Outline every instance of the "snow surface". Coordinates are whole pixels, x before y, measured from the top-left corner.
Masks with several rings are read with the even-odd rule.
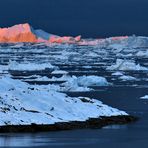
[[[47,88],[47,86],[42,86],[30,85],[19,80],[14,80],[7,76],[0,78],[0,124],[1,126],[6,125],[29,125],[33,123],[40,124],[53,124],[57,122],[80,121],[84,121],[92,117],[93,118],[97,118],[101,116],[107,116],[128,115],[125,112],[108,106],[97,100],[83,97],[75,98],[77,97],[68,97],[66,94],[60,93],[51,89]]]

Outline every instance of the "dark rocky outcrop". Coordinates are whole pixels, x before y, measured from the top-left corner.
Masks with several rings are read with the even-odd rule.
[[[17,132],[44,132],[55,131],[68,130],[77,129],[92,128],[90,129],[100,128],[104,126],[117,124],[120,125],[124,124],[131,123],[137,120],[138,118],[131,116],[112,116],[110,117],[92,118],[84,122],[83,121],[79,121],[67,122],[56,123],[52,125],[39,125],[32,123],[32,125],[13,125],[1,126],[0,129],[0,133]]]

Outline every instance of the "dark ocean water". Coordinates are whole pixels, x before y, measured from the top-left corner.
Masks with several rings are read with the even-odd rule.
[[[147,109],[148,101],[140,100],[139,97],[144,95],[148,92],[148,88],[145,89],[141,88],[110,88],[107,90],[98,91],[91,93],[82,93],[84,94],[76,93],[78,94],[73,93],[72,96],[80,96],[78,95],[93,96],[99,98],[106,103],[115,107],[126,110],[127,112],[140,118],[137,122],[131,124],[125,125],[116,125],[104,127],[103,129],[92,129],[78,130],[66,131],[56,132],[38,133],[30,134],[32,133],[22,134],[0,134],[0,147],[26,147],[31,148],[35,147],[46,148],[58,148],[56,147],[63,148],[79,148],[84,147],[88,148],[92,147],[96,148],[101,147],[106,148],[111,147],[109,148],[114,148],[118,147],[123,148],[132,148],[130,147],[138,148],[142,146],[142,148],[148,148],[148,140],[147,142],[148,136],[148,107]]]
[[[124,125],[118,125],[108,126],[101,129],[92,129],[76,130],[55,132],[39,133],[30,133],[20,134],[14,133],[10,134],[0,134],[0,147],[23,147],[32,148],[37,147],[44,148],[80,148],[84,147],[88,148],[92,147],[93,148],[132,148],[130,147],[137,148],[148,148],[148,100],[143,100],[139,98],[148,94],[148,89],[147,72],[139,71],[130,71],[124,72],[124,74],[136,77],[138,79],[135,81],[122,81],[115,76],[110,75],[115,71],[105,71],[106,66],[111,65],[115,60],[116,56],[113,50],[101,49],[97,49],[97,47],[79,47],[67,46],[47,47],[37,45],[20,47],[8,47],[4,45],[1,48],[1,55],[0,53],[1,64],[6,65],[11,60],[9,59],[19,62],[49,62],[58,66],[62,70],[68,71],[70,75],[80,76],[81,75],[94,75],[103,76],[114,85],[106,87],[93,87],[96,91],[88,92],[72,92],[74,93],[66,92],[70,96],[89,96],[87,97],[98,99],[109,105],[128,112],[130,114],[139,117],[138,121],[130,124]],[[41,76],[45,76],[52,77],[53,75],[47,71],[29,72],[24,73],[17,71],[9,71],[13,78],[18,79],[22,78],[27,75],[30,76],[36,74]],[[147,58],[139,59],[133,56],[126,59],[132,58],[142,65],[147,66]],[[66,58],[59,58],[64,52],[68,53]],[[92,54],[87,54],[88,50],[92,53],[96,53],[98,57],[93,57]],[[72,50],[78,53],[77,56],[73,54]],[[129,50],[129,52],[137,52],[135,48],[135,50]],[[83,66],[91,66],[89,68]],[[2,72],[1,75],[5,75]],[[33,80],[34,82],[33,78],[29,78]]]

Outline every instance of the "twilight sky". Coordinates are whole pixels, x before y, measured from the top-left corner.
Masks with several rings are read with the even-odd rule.
[[[40,28],[46,31],[54,34],[63,35],[73,35],[73,36],[81,34],[84,37],[103,37],[123,35],[130,35],[134,34],[139,35],[148,35],[148,0],[0,0],[0,27],[4,27],[9,26],[16,24],[28,22],[35,28]]]

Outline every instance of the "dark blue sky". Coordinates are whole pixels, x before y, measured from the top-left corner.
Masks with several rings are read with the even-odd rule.
[[[34,27],[43,29],[48,32],[61,35],[77,35],[82,34],[83,37],[100,37],[122,35],[130,35],[134,34],[139,35],[148,35],[148,0],[0,0],[0,26],[3,27],[26,22],[30,23]]]

